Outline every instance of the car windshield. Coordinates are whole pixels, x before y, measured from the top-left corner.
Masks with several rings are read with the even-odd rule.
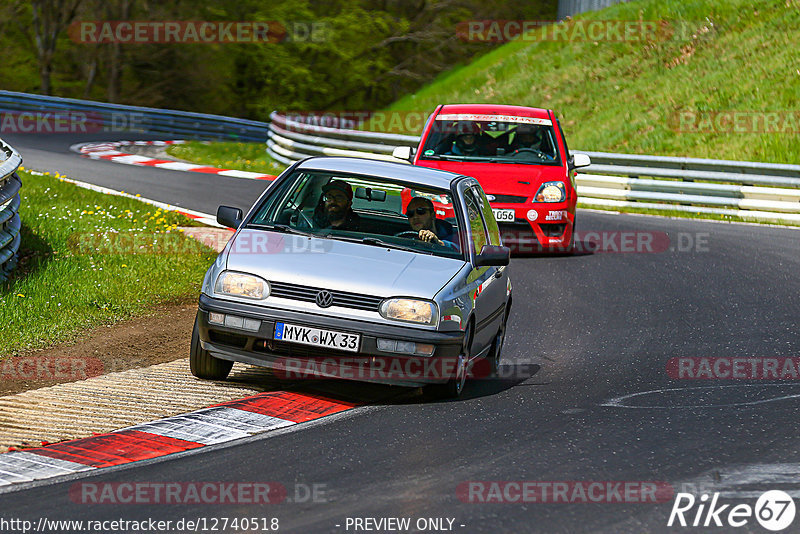
[[[286,232],[361,243],[365,245],[407,250],[412,252],[460,259],[464,258],[451,191],[422,187],[375,177],[318,171],[305,170],[295,172],[284,179],[258,207],[253,218],[246,223],[248,228]]]
[[[445,160],[544,165],[561,165],[555,134],[551,120],[527,117],[484,115],[476,114],[441,114],[436,117],[419,159],[428,160]]]

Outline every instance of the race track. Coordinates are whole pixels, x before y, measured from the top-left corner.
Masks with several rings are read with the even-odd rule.
[[[447,518],[440,527],[428,522],[425,531],[486,532],[693,532],[705,529],[666,526],[677,492],[721,493],[725,503],[754,505],[758,493],[778,488],[800,498],[800,436],[795,409],[800,408],[800,383],[795,379],[679,379],[674,372],[680,358],[800,358],[800,235],[796,229],[579,211],[580,255],[513,258],[510,269],[515,291],[502,379],[469,382],[462,401],[437,403],[417,392],[385,388],[385,401],[318,421],[225,444],[61,481],[47,481],[0,495],[3,514],[30,520],[190,519],[232,517],[278,518],[280,532],[357,532],[353,518],[411,518],[412,528],[419,518]],[[129,166],[78,158],[68,145],[100,137],[10,136],[4,138],[22,154],[26,168],[61,172],[73,178],[212,214],[219,203],[247,208],[269,182]],[[76,481],[95,483],[234,481],[278,482],[287,488],[290,501],[270,505],[226,504],[84,504],[70,499],[69,490]],[[571,502],[519,502],[518,493],[506,491],[499,502],[485,502],[491,487],[516,488],[507,482],[602,482],[658,482],[673,492],[655,502],[582,502],[570,492]],[[644,235],[656,246],[620,251]],[[754,518],[736,532],[765,532]],[[301,498],[315,484],[319,491],[316,499]],[[338,383],[326,381],[325,388],[334,392]],[[686,518],[694,521],[696,506]]]

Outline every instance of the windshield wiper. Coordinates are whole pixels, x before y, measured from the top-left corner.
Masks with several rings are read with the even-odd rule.
[[[373,237],[366,237],[361,239],[360,238],[360,242],[368,245],[384,247],[418,253],[432,254],[432,252],[423,251],[415,248],[392,243],[389,243]]]
[[[284,224],[272,223],[253,223],[246,226],[260,229],[264,229],[310,237],[319,237],[314,234],[297,229]]]
[[[435,155],[425,155],[420,159],[437,160],[446,160],[450,161],[455,160],[461,160],[464,158],[459,156],[455,155],[433,154]]]

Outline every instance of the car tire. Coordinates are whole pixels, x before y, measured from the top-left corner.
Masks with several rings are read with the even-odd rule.
[[[570,243],[564,254],[570,255],[574,254],[575,250],[575,232],[576,228],[577,214],[574,215]]]
[[[191,372],[194,376],[202,379],[217,380],[223,380],[227,377],[231,370],[233,365],[233,361],[223,360],[215,357],[201,347],[198,332],[199,315],[195,322],[191,339],[190,360],[190,368]]]
[[[503,320],[493,342],[489,353],[486,357],[489,364],[489,377],[497,377],[499,373],[500,364],[505,338],[508,317],[510,311],[510,307],[507,307],[504,314]]]
[[[444,383],[427,385],[424,389],[426,393],[438,399],[456,399],[460,397],[463,391],[466,381],[469,368],[472,339],[472,324],[469,323],[464,336],[464,342],[456,363],[456,376]]]

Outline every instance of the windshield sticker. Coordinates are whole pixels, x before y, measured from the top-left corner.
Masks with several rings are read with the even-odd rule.
[[[552,126],[552,121],[548,119],[515,116],[493,115],[469,114],[441,114],[436,117],[436,121],[498,121],[525,124],[545,125]]]

